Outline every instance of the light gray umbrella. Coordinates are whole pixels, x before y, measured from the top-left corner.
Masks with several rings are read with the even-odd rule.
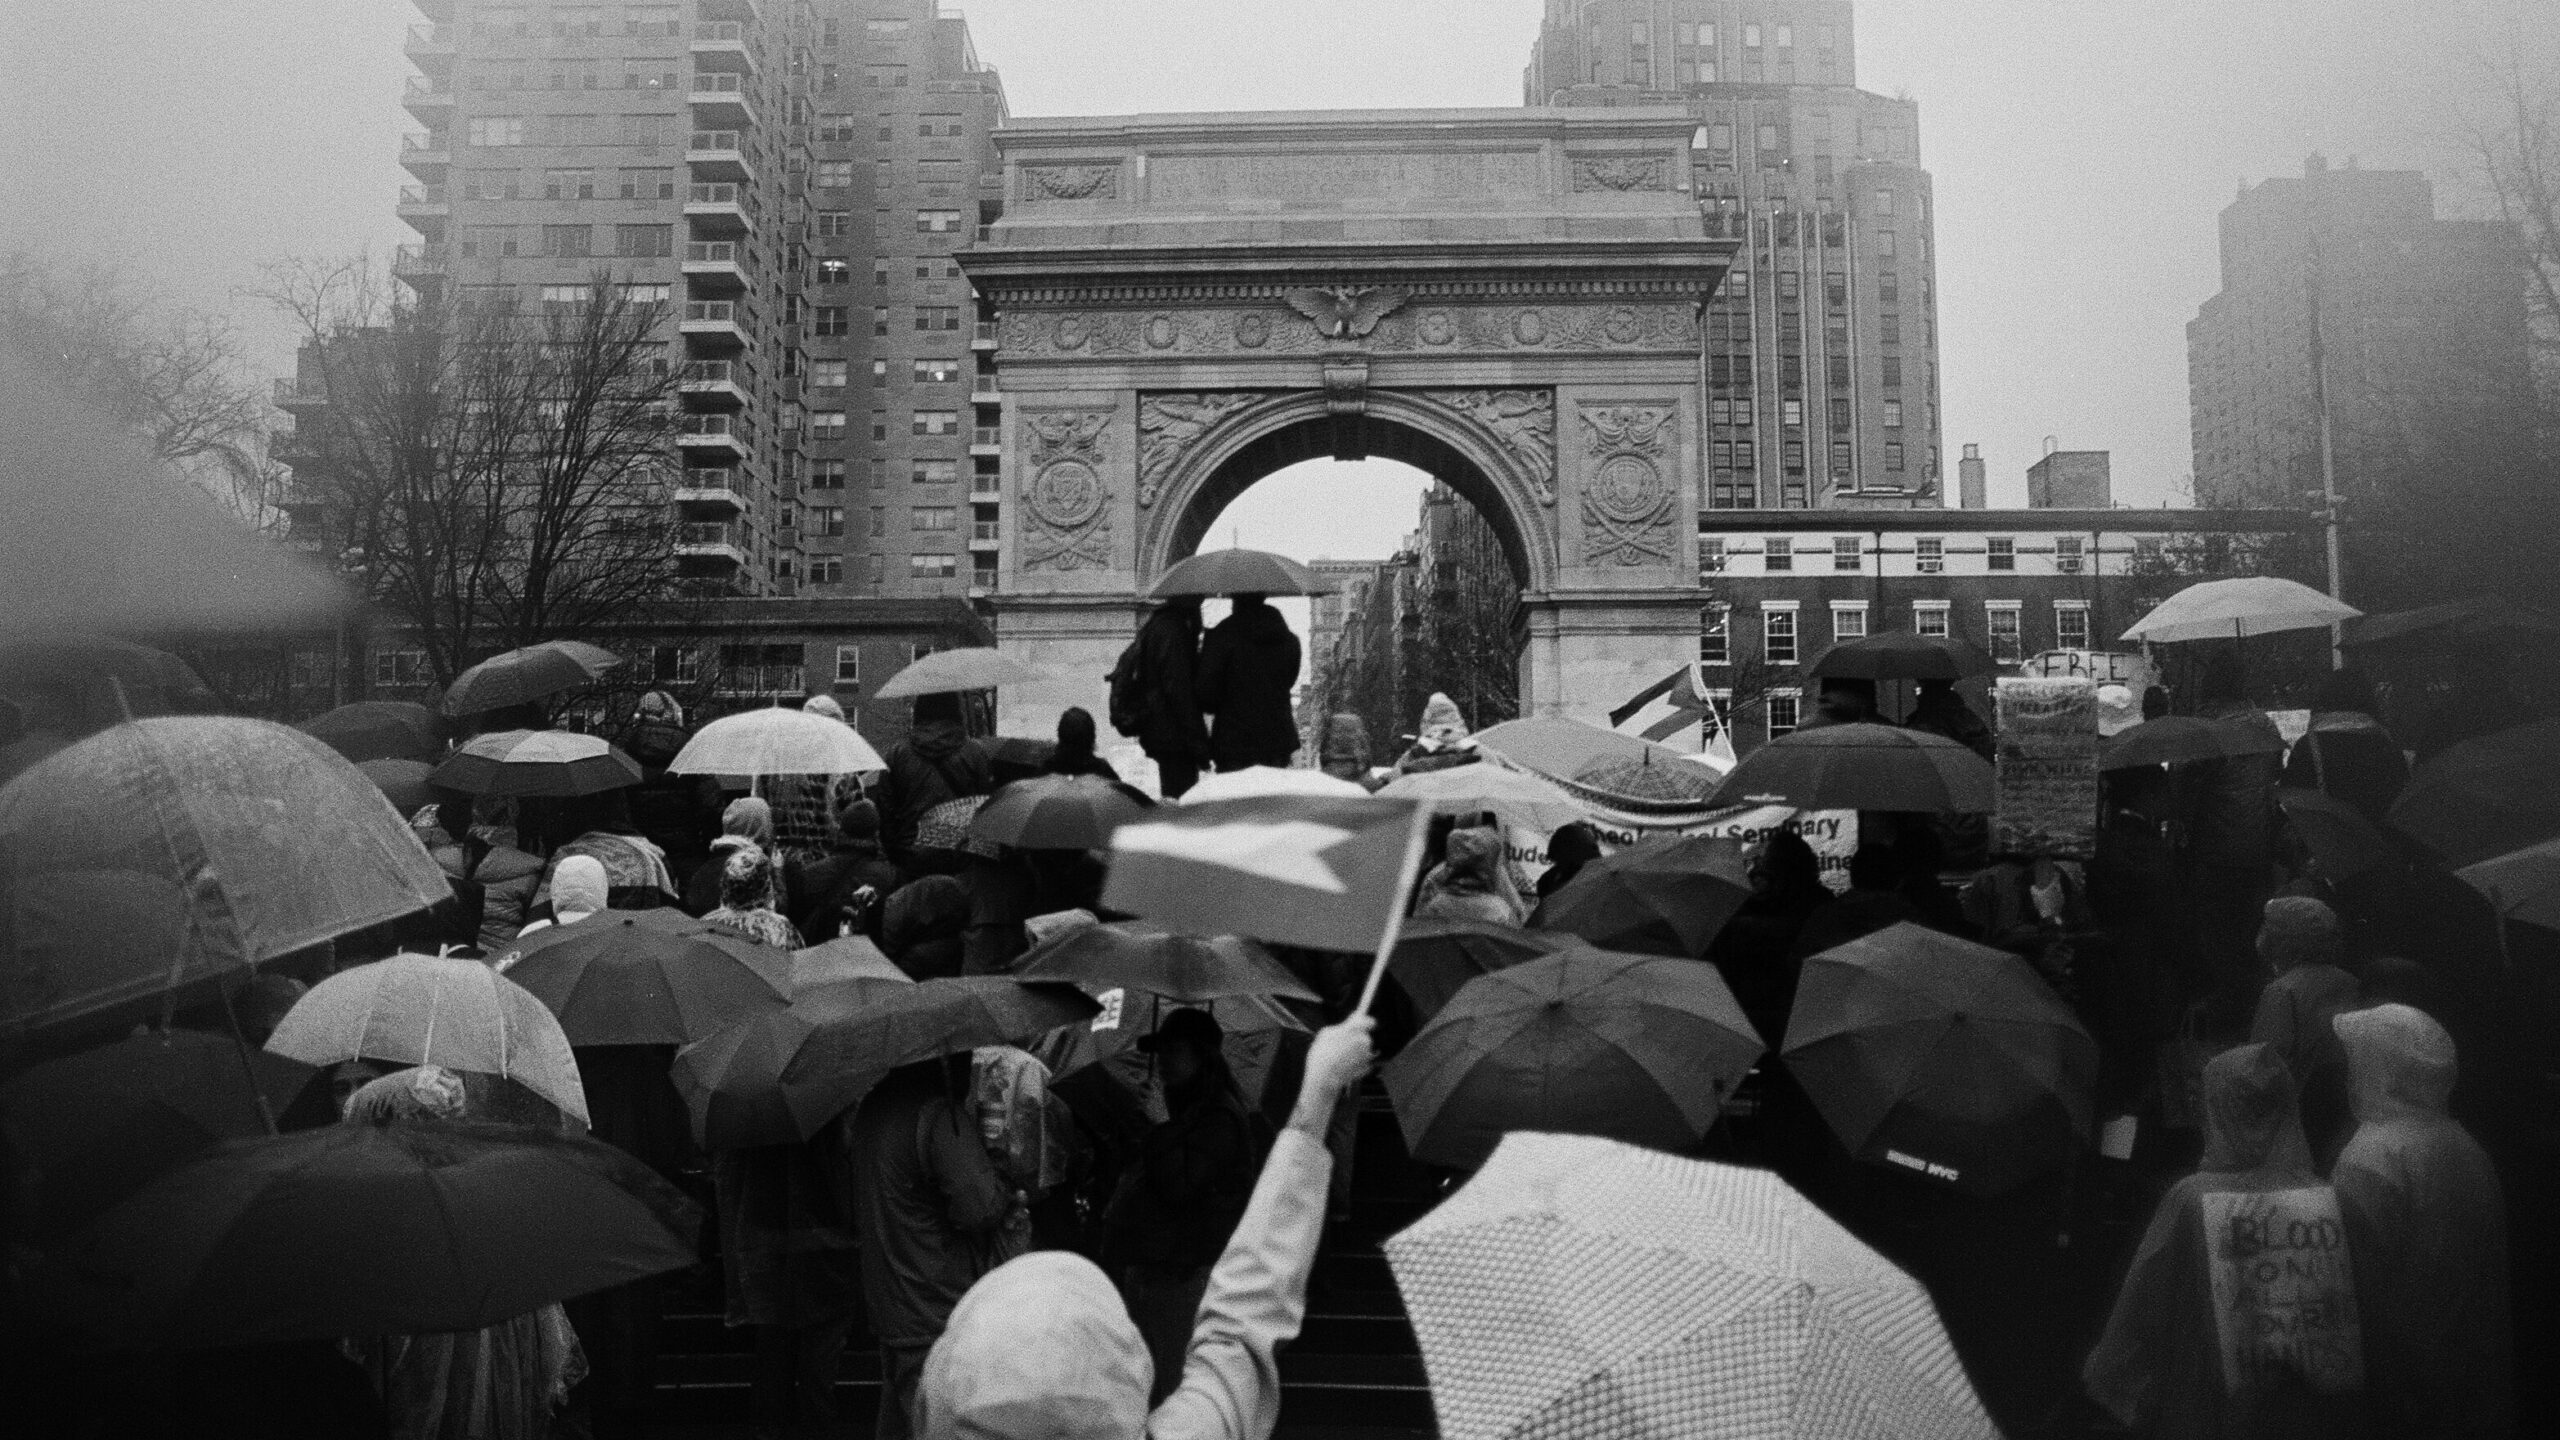
[[[985,690],[1046,678],[1042,672],[993,648],[972,647],[938,651],[915,661],[881,686],[874,696],[879,699],[903,698],[938,693],[958,693]]]

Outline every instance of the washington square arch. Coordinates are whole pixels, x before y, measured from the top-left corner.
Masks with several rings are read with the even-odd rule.
[[[1193,552],[1224,505],[1276,469],[1311,458],[1391,457],[1449,484],[1488,519],[1522,582],[1526,640],[1518,675],[1524,712],[1596,717],[1696,653],[1701,314],[1738,242],[1708,238],[1687,186],[1692,121],[1683,111],[1517,109],[1188,115],[1016,121],[1000,133],[1007,201],[1003,219],[960,259],[995,321],[1006,487],[996,622],[999,645],[1052,678],[1004,692],[1005,728],[1034,734],[1070,704],[1103,712],[1105,677],[1142,617],[1141,597],[1169,565]]]

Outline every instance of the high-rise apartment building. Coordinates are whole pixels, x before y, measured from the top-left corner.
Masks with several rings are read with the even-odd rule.
[[[989,132],[1005,115],[999,80],[976,60],[964,20],[925,0],[715,0],[613,5],[484,0],[417,0],[428,20],[410,28],[407,107],[424,128],[403,140],[402,162],[415,178],[398,209],[421,237],[397,255],[395,274],[423,294],[447,291],[463,305],[527,309],[576,298],[598,266],[641,297],[665,301],[671,364],[681,365],[679,573],[708,595],[957,595],[994,579],[996,399],[973,299],[950,255],[994,219],[1001,192]]]
[[[1712,234],[1747,241],[1707,317],[1703,380],[1709,423],[1705,505],[1718,509],[1940,506],[1939,382],[1931,176],[1921,166],[1916,104],[1857,90],[1851,0],[1551,0],[1525,78],[1527,104],[1687,106],[1697,118],[1691,182]]]
[[[2437,220],[2431,185],[2420,172],[2332,168],[2315,155],[2300,178],[2278,177],[2247,188],[2220,216],[2221,289],[2188,326],[2196,497],[2214,507],[2298,507],[2322,487],[2320,417],[2323,380],[2339,489],[2352,502],[2369,497],[2368,487],[2431,466],[2463,466],[2522,442],[2530,408],[2524,280],[2515,233],[2502,223]]]

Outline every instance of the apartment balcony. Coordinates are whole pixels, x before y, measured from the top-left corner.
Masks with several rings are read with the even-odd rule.
[[[706,18],[733,20],[752,26],[760,22],[760,0],[698,0],[697,13]]]
[[[978,322],[974,329],[972,343],[973,350],[984,351],[992,351],[998,348],[998,325],[994,322]]]
[[[444,184],[404,185],[398,194],[397,211],[400,217],[429,240],[440,239],[449,213],[448,189]]]
[[[971,403],[981,406],[996,406],[1002,403],[1003,393],[999,390],[993,377],[981,375],[974,378],[971,394]]]
[[[732,20],[695,22],[692,32],[690,51],[697,70],[706,68],[728,71],[752,71],[755,67],[755,57],[750,44],[748,27],[744,22]]]
[[[979,426],[972,429],[970,451],[972,457],[1000,457],[1002,453],[1002,426]]]
[[[742,246],[734,241],[687,241],[680,268],[695,296],[732,296],[743,292],[748,283],[742,260]]]
[[[277,377],[273,382],[273,402],[278,408],[298,416],[307,410],[323,407],[329,402],[325,385],[318,381],[306,381],[296,377]]]
[[[993,470],[979,470],[972,474],[970,493],[972,500],[984,502],[1000,500],[1002,493],[1001,473]]]
[[[968,547],[974,552],[994,551],[1000,548],[1001,521],[973,521]]]
[[[734,410],[743,408],[748,398],[745,382],[746,372],[741,362],[717,360],[688,362],[680,373],[679,392],[691,408],[710,410]]]
[[[412,75],[404,86],[403,105],[413,116],[432,127],[451,118],[455,101],[451,75]]]
[[[449,24],[425,23],[408,26],[403,52],[424,71],[440,72],[449,68],[456,53],[455,27]]]
[[[731,417],[723,415],[688,416],[677,437],[679,450],[690,468],[722,464],[742,464],[749,458],[750,450],[748,439],[743,433],[727,428]],[[723,428],[697,428],[698,423],[708,421]]]
[[[744,527],[738,522],[687,522],[679,526],[676,553],[685,568],[696,573],[713,573],[745,566],[747,562]]]
[[[392,260],[393,277],[424,297],[445,282],[447,271],[446,262],[443,255],[423,244],[409,244],[396,247]]]
[[[440,131],[406,133],[401,139],[400,164],[408,172],[424,181],[441,181],[448,171],[451,158],[446,134]]]
[[[688,300],[678,329],[694,349],[713,351],[745,349],[752,339],[742,307],[735,301]]]
[[[739,519],[746,509],[744,496],[735,488],[736,472],[728,470],[705,468],[688,468],[673,493],[683,520],[692,523],[715,523]]]
[[[705,129],[749,129],[756,123],[749,92],[748,76],[736,71],[697,72],[692,78],[688,97],[695,123]]]
[[[699,182],[730,181],[751,184],[755,175],[743,143],[745,132],[734,130],[704,130],[691,132],[685,156],[692,180]]]
[[[746,233],[752,226],[752,216],[747,206],[749,192],[744,186],[729,182],[689,184],[682,212],[696,234],[732,236]]]

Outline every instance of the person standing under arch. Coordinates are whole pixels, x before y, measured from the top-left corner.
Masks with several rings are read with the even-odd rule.
[[[1214,765],[1221,773],[1257,765],[1286,768],[1301,743],[1291,698],[1302,660],[1301,644],[1280,613],[1259,594],[1235,595],[1231,614],[1208,632],[1201,646],[1196,695],[1201,710],[1213,716],[1209,748]]]
[[[1121,670],[1115,673],[1112,724],[1135,740],[1158,768],[1160,793],[1168,800],[1177,799],[1193,786],[1210,758],[1210,743],[1195,685],[1201,646],[1200,596],[1172,596],[1146,619]],[[1137,714],[1122,714],[1120,684],[1134,680]],[[1125,674],[1134,660],[1134,675]]]

